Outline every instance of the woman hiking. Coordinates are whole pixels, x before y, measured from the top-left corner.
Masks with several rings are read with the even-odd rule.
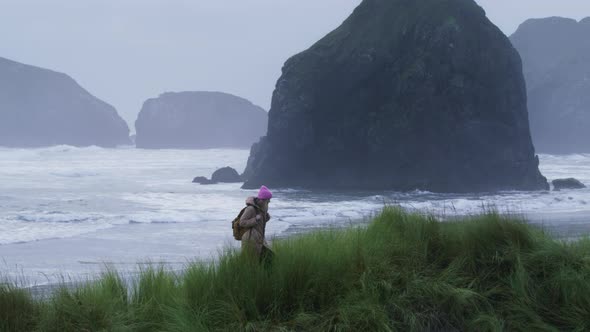
[[[247,207],[241,217],[239,223],[240,227],[247,228],[246,232],[242,235],[242,250],[247,251],[259,257],[260,261],[264,261],[268,262],[272,257],[272,253],[265,240],[265,232],[266,224],[271,218],[268,212],[268,207],[273,194],[270,191],[266,186],[262,186],[259,191],[257,197],[250,197],[246,199],[246,203]]]

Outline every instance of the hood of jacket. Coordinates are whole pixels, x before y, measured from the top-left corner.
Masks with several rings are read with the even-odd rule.
[[[245,202],[247,204],[245,205],[250,205],[258,207],[258,206],[255,202],[255,197],[248,197]]]

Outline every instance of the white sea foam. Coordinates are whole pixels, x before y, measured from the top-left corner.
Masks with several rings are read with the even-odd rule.
[[[82,243],[94,243],[85,250],[59,250],[60,259],[51,256],[51,266],[70,266],[66,270],[76,273],[75,262],[125,259],[129,261],[136,261],[143,257],[175,259],[210,254],[231,239],[229,223],[244,205],[244,199],[257,191],[240,189],[240,184],[197,185],[190,182],[194,176],[210,176],[218,167],[231,166],[241,172],[245,167],[249,150],[160,150],[84,148],[59,146],[43,149],[0,149],[0,258],[15,264],[33,264],[34,271],[46,273],[52,268],[39,260],[59,246],[76,246]],[[296,231],[329,225],[345,225],[368,218],[387,204],[398,204],[405,208],[445,215],[465,215],[479,213],[491,207],[503,212],[531,215],[541,219],[550,216],[553,223],[570,222],[572,214],[590,216],[590,189],[543,192],[511,192],[488,194],[445,195],[419,191],[406,193],[388,192],[318,192],[303,190],[274,190],[275,197],[270,206],[273,218],[268,228],[269,235],[280,235],[287,231]],[[590,185],[590,155],[577,154],[565,156],[541,155],[541,172],[550,179],[574,177]]]
[[[239,184],[223,184],[203,186],[190,183],[191,177],[199,175],[208,176],[217,168],[229,165],[243,171],[248,152],[244,150],[160,150],[83,148],[57,146],[43,149],[0,149],[0,206],[2,213],[0,244],[59,237],[75,236],[127,223],[214,223],[230,220],[243,204],[244,197],[255,192],[241,190]],[[304,190],[283,189],[276,192],[272,205],[273,212],[281,221],[297,226],[350,221],[367,217],[387,204],[398,204],[406,208],[448,215],[478,213],[492,206],[502,212],[521,213],[565,213],[590,211],[590,189],[555,192],[510,192],[486,195],[444,195],[421,191],[406,193],[384,192],[316,193]],[[541,155],[541,169],[548,178],[575,177],[586,183],[590,183],[590,155],[578,154],[565,156]]]

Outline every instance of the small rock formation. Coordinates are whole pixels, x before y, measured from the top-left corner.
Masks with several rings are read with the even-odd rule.
[[[166,148],[196,149],[215,148],[246,148],[266,133],[268,119],[266,111],[245,99],[228,94],[217,92],[181,92],[179,93],[165,93],[154,99],[150,99],[145,102],[135,124],[137,133],[136,144],[137,148],[151,148],[155,149]]]
[[[193,178],[193,183],[206,184],[229,183],[234,183],[243,182],[242,178],[238,172],[234,169],[230,167],[224,167],[215,171],[212,175],[210,181],[208,178],[201,176]]]
[[[540,19],[531,19],[523,23],[510,38],[522,57],[524,72],[527,84],[530,125],[535,146],[539,152],[561,154],[590,152],[590,17],[578,22],[572,19],[555,17]]]
[[[256,188],[263,184],[275,187],[295,187],[329,189],[411,190],[418,189],[439,192],[475,192],[505,190],[544,190],[550,187],[539,170],[529,130],[525,86],[520,58],[507,37],[486,18],[484,10],[472,0],[364,0],[343,24],[305,51],[289,59],[285,64],[273,95],[267,136],[253,146],[244,176],[248,178],[243,188]]]
[[[208,178],[201,176],[197,177],[195,177],[192,182],[194,183],[198,183],[204,185],[215,184],[217,183],[213,181],[208,179]]]
[[[39,147],[57,145],[89,146],[93,145],[108,147],[130,144],[128,126],[112,106],[98,99],[85,90],[67,75],[49,70],[19,63],[0,57],[0,146],[17,147]]]
[[[211,180],[218,183],[235,183],[242,182],[242,179],[238,172],[234,169],[230,167],[225,167],[215,171],[212,175]]]
[[[558,191],[562,189],[582,189],[587,187],[584,184],[578,180],[574,178],[568,178],[566,179],[557,179],[552,181],[553,186],[555,191]]]

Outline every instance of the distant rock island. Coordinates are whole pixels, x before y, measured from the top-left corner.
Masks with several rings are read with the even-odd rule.
[[[213,148],[248,148],[261,137],[266,134],[268,119],[268,115],[266,111],[243,98],[220,92],[181,92],[177,93],[164,93],[157,98],[146,100],[135,124],[137,134],[136,139],[136,147],[143,148],[161,149],[166,148],[194,149]]]
[[[487,19],[484,10],[471,0],[364,0],[343,24],[311,47],[286,62],[273,95],[267,136],[253,146],[245,174],[248,179],[243,188],[256,188],[260,186],[338,189],[363,189],[426,190],[438,192],[477,192],[503,190],[545,190],[549,188],[547,181],[540,173],[529,130],[525,86],[520,58],[507,37]]]
[[[571,153],[590,152],[590,17],[578,22],[572,19],[556,17],[532,19],[523,23],[511,37],[512,42],[519,52],[523,61],[524,74],[527,82],[529,113],[532,136],[538,152],[553,153]]]
[[[79,85],[69,75],[0,58],[0,146],[17,147],[37,147],[57,145],[90,146],[114,147],[118,145],[130,144],[128,126],[112,106],[96,98]]]

